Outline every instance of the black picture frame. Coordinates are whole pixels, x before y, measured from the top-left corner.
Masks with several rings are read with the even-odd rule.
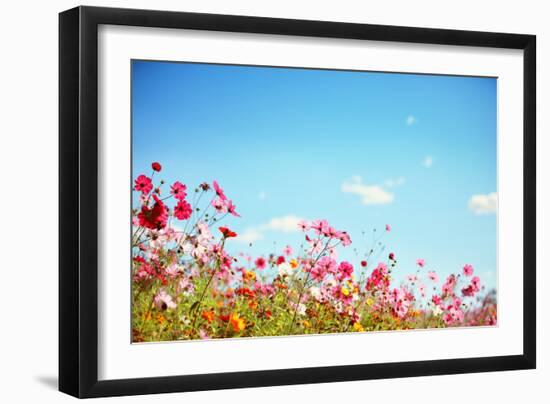
[[[59,20],[59,325],[59,391],[81,398],[283,385],[495,371],[536,368],[536,77],[536,36],[528,35],[403,27],[302,20],[160,11],[87,7],[77,7],[59,14]],[[472,358],[257,371],[98,381],[98,134],[98,28],[99,24],[168,28],[350,39],[517,49],[523,50],[524,69],[523,86],[524,191],[523,266],[523,355]]]

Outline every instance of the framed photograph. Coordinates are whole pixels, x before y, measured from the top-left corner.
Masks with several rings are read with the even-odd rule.
[[[478,372],[536,368],[535,211],[535,36],[526,35],[174,12],[80,7],[60,13],[60,255],[59,390],[79,398]]]

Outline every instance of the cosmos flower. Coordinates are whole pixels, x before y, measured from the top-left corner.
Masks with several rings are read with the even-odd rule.
[[[238,234],[234,232],[229,229],[230,228],[224,227],[219,227],[219,230],[222,234],[224,238],[230,238],[238,236],[236,235]]]
[[[464,275],[469,277],[469,276],[473,275],[474,269],[472,265],[468,264],[466,264],[463,268],[463,273]]]
[[[177,199],[181,201],[185,199],[186,195],[186,191],[187,187],[183,184],[178,181],[177,181],[171,186],[171,190],[170,193]]]
[[[153,188],[152,180],[148,177],[144,175],[139,175],[136,179],[134,188],[135,190],[140,192],[143,194],[148,194]]]
[[[180,200],[174,208],[174,215],[177,219],[181,220],[185,220],[189,219],[192,213],[192,209],[190,204],[186,201],[184,200]]]

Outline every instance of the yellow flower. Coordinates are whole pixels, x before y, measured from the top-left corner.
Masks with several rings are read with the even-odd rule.
[[[290,262],[290,264],[292,268],[296,268],[298,265],[298,263],[296,259],[292,259]]]
[[[341,288],[341,293],[345,296],[349,296],[350,292],[348,288],[344,287]]]
[[[309,321],[305,320],[304,319],[302,323],[305,328],[309,328],[311,325]]]
[[[255,272],[251,271],[246,271],[243,273],[243,277],[247,280],[250,281],[254,281],[256,280],[256,276]]]
[[[374,302],[372,298],[368,297],[370,298],[367,298],[366,303],[368,307],[369,305],[369,307],[373,305]]]
[[[353,329],[358,332],[363,332],[364,330],[363,326],[360,323],[356,322],[353,325]]]
[[[162,314],[158,314],[156,317],[156,321],[161,325],[166,321],[166,319]]]
[[[246,326],[245,323],[244,319],[239,317],[240,316],[236,313],[232,313],[230,317],[230,322],[232,326],[234,331],[237,332],[244,330]]]

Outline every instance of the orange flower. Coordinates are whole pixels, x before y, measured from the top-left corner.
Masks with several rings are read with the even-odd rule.
[[[209,311],[203,311],[201,315],[208,323],[211,323],[214,319],[215,315],[213,311],[211,310],[207,310]]]
[[[248,303],[248,307],[253,310],[256,310],[258,306],[258,302],[253,300]]]
[[[237,332],[244,330],[246,326],[245,324],[245,320],[242,318],[236,313],[232,313],[229,319],[234,331]]]
[[[162,314],[158,314],[156,317],[156,322],[157,320],[158,324],[162,325],[166,320],[166,319]]]
[[[243,278],[248,281],[254,281],[256,280],[256,276],[255,272],[251,271],[243,271]]]

